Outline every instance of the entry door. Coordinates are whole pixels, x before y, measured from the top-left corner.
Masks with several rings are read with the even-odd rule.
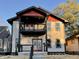
[[[33,41],[32,42],[34,47],[34,51],[42,51],[42,39],[33,39]]]

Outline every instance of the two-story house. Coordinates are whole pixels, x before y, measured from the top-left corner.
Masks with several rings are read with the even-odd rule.
[[[31,46],[33,45],[34,47],[33,51],[36,52],[48,52],[50,53],[57,52],[55,53],[59,52],[57,53],[61,52],[65,53],[65,35],[64,24],[66,23],[65,20],[62,19],[56,16],[45,10],[44,9],[32,6],[32,7],[27,8],[19,12],[17,12],[15,17],[8,19],[8,23],[11,24],[12,28],[12,50],[11,48],[12,52],[12,53],[19,52],[17,53],[22,52],[26,52],[30,51]]]

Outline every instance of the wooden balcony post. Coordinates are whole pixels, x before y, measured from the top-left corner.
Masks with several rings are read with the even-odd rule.
[[[46,52],[48,50],[47,43],[47,21],[48,17],[46,15],[45,19],[45,23],[46,29]]]

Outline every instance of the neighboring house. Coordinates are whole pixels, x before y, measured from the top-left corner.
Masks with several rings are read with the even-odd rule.
[[[47,52],[51,53],[55,52],[58,53],[56,52],[61,52],[65,53],[65,34],[64,25],[66,22],[62,19],[59,18],[47,11],[41,8],[36,7],[32,6],[33,7],[30,7],[26,9],[16,13],[16,16],[12,18],[8,19],[9,24],[11,24],[12,28],[12,53],[19,52],[26,52],[30,51],[30,48],[33,44],[34,48],[34,52]]]
[[[69,54],[79,54],[79,35],[77,33],[76,35],[72,35],[72,36],[66,39],[66,52]]]
[[[10,47],[10,43],[9,45],[10,42],[8,41],[12,38],[10,38],[10,33],[7,26],[0,26],[0,53],[3,52],[7,52],[11,49],[9,49]]]

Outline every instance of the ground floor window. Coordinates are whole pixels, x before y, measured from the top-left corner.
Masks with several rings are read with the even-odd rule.
[[[49,39],[47,39],[47,43],[48,47],[51,47],[51,40]]]
[[[0,39],[0,47],[1,49],[3,44],[2,43],[2,39]]]
[[[56,39],[56,48],[61,48],[61,43],[59,39]]]

